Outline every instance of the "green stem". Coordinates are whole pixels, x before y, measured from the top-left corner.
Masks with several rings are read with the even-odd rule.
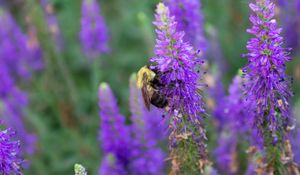
[[[273,137],[271,132],[268,128],[268,123],[265,118],[265,121],[263,125],[264,133],[263,134],[264,143],[266,154],[266,158],[268,166],[268,169],[272,169],[276,175],[284,175],[288,174],[288,172],[281,160],[281,156],[283,149],[284,151],[282,140],[281,142],[282,134],[283,133],[276,133],[279,138],[279,139],[278,143],[274,144],[273,141]]]
[[[94,95],[95,93],[95,97],[97,97],[97,93],[98,87],[101,81],[101,73],[100,69],[101,65],[101,61],[100,58],[95,58],[97,59],[93,60],[92,67],[92,78],[91,76],[92,82],[91,80],[92,84],[92,91]]]

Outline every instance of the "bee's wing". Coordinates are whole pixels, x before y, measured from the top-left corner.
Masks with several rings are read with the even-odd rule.
[[[150,100],[151,94],[149,94],[148,85],[149,82],[147,82],[147,78],[145,74],[143,76],[143,85],[141,89],[143,98],[144,99],[144,103],[148,111],[149,109],[150,111],[151,98]]]
[[[149,94],[146,86],[145,85],[142,89],[142,93],[145,105],[148,111],[149,109],[150,111],[150,103],[151,105],[150,101]]]

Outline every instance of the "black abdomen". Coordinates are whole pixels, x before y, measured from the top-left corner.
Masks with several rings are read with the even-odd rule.
[[[163,108],[167,106],[168,105],[168,101],[167,101],[166,97],[157,91],[155,91],[152,96],[151,99],[151,104],[159,108]]]

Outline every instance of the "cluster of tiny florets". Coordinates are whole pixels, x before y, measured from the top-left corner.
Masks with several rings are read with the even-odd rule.
[[[247,46],[249,53],[245,55],[248,59],[249,64],[244,68],[245,78],[245,90],[246,98],[249,102],[250,110],[254,109],[254,123],[261,131],[266,128],[271,131],[273,136],[276,137],[276,131],[282,130],[287,124],[289,120],[289,100],[292,95],[292,93],[289,88],[290,84],[290,78],[286,76],[285,72],[286,68],[286,62],[292,60],[288,55],[288,49],[283,47],[283,38],[280,34],[282,29],[277,27],[277,23],[274,18],[275,12],[275,5],[269,0],[258,0],[256,4],[250,3],[250,8],[255,13],[250,16],[250,20],[253,25],[250,29],[246,30],[255,36],[248,41]]]
[[[178,32],[176,28],[177,24],[175,17],[171,15],[169,9],[162,4],[159,4],[156,12],[156,20],[154,23],[157,29],[156,28],[157,37],[155,49],[155,56],[150,60],[152,68],[159,71],[160,80],[164,85],[160,90],[168,99],[170,110],[176,116],[181,115],[188,116],[189,120],[195,124],[199,124],[201,120],[200,116],[204,111],[202,98],[199,92],[199,74],[197,71],[198,66],[203,63],[197,56],[197,52],[195,52],[192,46],[183,40],[184,32]]]
[[[23,160],[19,157],[20,151],[20,142],[18,141],[13,140],[15,135],[15,133],[10,129],[5,129],[0,131],[0,174],[7,175],[13,175],[11,174],[22,175],[21,171]]]
[[[205,51],[207,46],[206,44],[206,40],[204,34],[204,21],[203,16],[200,9],[201,8],[201,4],[199,0],[165,0],[166,4],[169,8],[172,15],[174,15],[175,19],[177,23],[177,30],[180,31],[184,31],[185,35],[184,37],[183,37],[185,41],[190,43],[194,48],[198,50],[199,49],[203,52]]]

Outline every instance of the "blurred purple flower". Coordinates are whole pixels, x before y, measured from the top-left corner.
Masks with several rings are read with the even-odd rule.
[[[14,141],[13,138],[15,134],[11,129],[7,129],[3,130],[1,128],[0,135],[0,174],[6,175],[10,175],[14,174],[18,175],[22,175],[21,171],[22,165],[24,161],[19,157],[20,151],[20,142],[18,141]]]
[[[130,132],[128,128],[125,124],[125,116],[120,115],[116,100],[110,88],[106,83],[102,83],[99,88],[99,103],[100,111],[101,129],[99,133],[99,140],[101,143],[104,156],[111,154],[115,157],[115,164],[123,169],[128,169],[129,167],[130,160],[131,155],[130,150]],[[101,168],[109,167],[108,166],[101,165],[99,172],[109,171]],[[109,163],[105,161],[101,163]]]
[[[22,147],[21,147],[23,155],[25,153],[32,154],[34,151],[36,138],[25,129],[23,111],[26,107],[28,102],[27,98],[27,94],[19,89],[16,83],[23,80],[23,79],[27,80],[31,78],[31,72],[39,68],[40,67],[31,67],[40,64],[43,61],[35,59],[32,59],[30,52],[26,46],[27,42],[27,38],[21,31],[19,27],[9,13],[1,9],[0,10],[0,20],[3,25],[0,29],[0,101],[2,107],[0,111],[3,116],[3,121],[11,128],[17,131],[17,137],[21,142]],[[38,64],[34,63],[39,62]]]
[[[9,73],[24,78],[28,79],[31,77],[30,70],[31,69],[28,55],[28,51],[25,46],[26,46],[27,39],[26,35],[23,34],[20,28],[15,21],[11,15],[6,11],[2,9],[0,9],[0,19],[2,26],[0,29],[0,50],[1,64],[6,64],[4,65],[8,66]]]
[[[230,121],[229,126],[230,130],[234,133],[235,133],[236,137],[242,137],[244,141],[248,141],[250,144],[260,146],[262,149],[263,145],[263,141],[261,137],[258,137],[258,132],[257,128],[252,128],[252,124],[254,123],[253,119],[254,119],[253,113],[248,113],[249,107],[251,102],[244,99],[242,78],[240,76],[236,76],[233,80],[232,84],[229,87],[229,95],[227,96],[226,105],[224,113],[225,116],[227,116],[229,121]]]
[[[249,116],[245,114],[245,106],[242,99],[241,77],[236,76],[233,81],[229,88],[229,94],[226,98],[225,95],[224,90],[220,91],[223,92],[214,98],[214,99],[219,101],[214,112],[214,115],[219,123],[220,132],[220,136],[218,138],[218,145],[214,151],[214,154],[216,159],[216,163],[218,170],[226,174],[230,175],[236,174],[238,170],[238,160],[237,153],[238,155],[237,145],[239,140],[238,139],[241,135],[241,134],[246,134],[245,131],[248,131],[249,127],[246,126],[244,120]],[[244,138],[248,136],[244,135]],[[219,91],[213,90],[217,92]],[[246,141],[246,139],[243,140]]]
[[[156,142],[159,142],[166,138],[166,133],[164,129],[167,127],[164,122],[165,122],[163,116],[164,116],[164,112],[163,111],[156,108],[151,108],[150,112],[146,109],[141,91],[141,90],[136,87],[136,76],[137,75],[133,74],[130,79],[130,100],[129,98],[130,106],[130,110],[132,117],[132,119],[137,128],[138,129],[143,130],[142,132],[148,135],[145,137],[147,137]]]
[[[245,173],[245,175],[251,175],[256,174],[256,166],[252,163],[250,163],[247,168],[247,169]]]
[[[161,81],[164,86],[159,89],[168,99],[170,110],[179,121],[181,119],[177,116],[181,114],[188,117],[189,121],[196,125],[200,125],[201,118],[200,116],[204,111],[202,98],[198,91],[200,85],[198,82],[200,76],[197,72],[197,67],[203,63],[197,56],[197,54],[189,44],[183,41],[184,32],[177,32],[175,18],[171,16],[168,8],[161,3],[157,7],[155,24],[157,28],[156,30],[157,36],[155,51],[156,56],[150,59],[152,69],[156,69],[160,74]]]
[[[223,100],[221,105],[217,106],[219,111],[219,115],[223,118],[221,125],[222,125],[218,139],[218,145],[214,152],[215,157],[216,159],[217,167],[220,172],[225,172],[225,174],[237,174],[240,170],[240,161],[239,152],[245,150],[241,150],[240,145],[246,146],[255,145],[259,146],[258,148],[263,148],[263,141],[261,137],[258,137],[258,133],[256,128],[252,128],[253,114],[248,112],[249,108],[249,101],[244,100],[242,81],[242,79],[238,74],[233,80],[229,88],[229,95]],[[249,167],[252,166],[250,162]]]
[[[153,132],[162,131],[156,126],[152,126],[152,121],[148,120],[148,116],[141,105],[142,103],[137,104],[135,100],[140,100],[141,97],[137,88],[132,86],[136,83],[131,81],[131,98],[130,98],[132,114],[132,125],[125,125],[125,118],[119,114],[117,103],[108,85],[104,83],[100,85],[99,92],[99,100],[101,123],[101,127],[99,141],[101,141],[104,158],[101,164],[99,171],[100,174],[127,174],[138,175],[142,174],[157,175],[163,174],[164,160],[164,155],[161,149],[158,148],[159,136],[154,137]],[[159,116],[150,116],[153,117],[157,117],[157,121]]]
[[[283,39],[280,35],[282,30],[277,27],[277,22],[273,18],[275,14],[275,5],[268,0],[256,0],[257,4],[250,3],[250,7],[254,13],[249,17],[253,25],[252,27],[246,31],[256,36],[248,41],[247,46],[249,53],[244,55],[248,60],[249,64],[245,67],[243,71],[245,74],[245,90],[246,98],[249,102],[251,109],[255,109],[254,122],[259,131],[261,132],[265,129],[271,131],[275,142],[276,141],[278,133],[275,132],[282,130],[287,124],[289,120],[289,98],[293,95],[289,87],[291,82],[285,73],[286,66],[284,64],[292,59],[288,55],[288,50],[282,47]],[[264,128],[265,123],[267,123],[268,128]]]
[[[9,74],[6,68],[2,65],[0,67],[0,80],[1,84],[0,89],[0,99],[1,105],[0,112],[3,117],[2,118],[2,119],[6,124],[12,128],[17,131],[17,138],[21,141],[22,145],[22,153],[27,153],[32,154],[34,151],[35,144],[36,140],[35,136],[29,133],[26,129],[24,125],[23,110],[27,105],[27,96],[25,92],[21,91],[15,86],[13,78]]]
[[[286,38],[286,43],[287,47],[293,48],[293,51],[296,52],[300,47],[300,0],[292,0],[288,1],[284,0],[279,0],[278,2],[280,9],[280,16],[282,20],[284,33]]]
[[[43,54],[42,49],[38,40],[37,33],[36,29],[30,18],[27,18],[28,27],[28,31],[27,40],[26,44],[28,52],[28,57],[30,61],[30,65],[32,69],[37,70],[42,70],[44,67],[43,58]]]
[[[226,101],[225,116],[227,116],[229,121],[231,121],[230,126],[236,133],[243,134],[251,129],[249,124],[249,120],[253,117],[249,117],[252,113],[248,113],[246,109],[248,105],[246,101],[243,98],[243,94],[242,79],[240,76],[236,76],[233,80],[232,84],[229,87],[229,94],[227,97]]]
[[[219,138],[218,141],[218,147],[215,149],[214,154],[216,158],[216,163],[219,171],[222,172],[224,173],[222,174],[232,175],[237,173],[238,169],[238,160],[237,144],[237,136],[236,138],[233,132],[223,132]]]
[[[109,50],[108,41],[108,39],[109,41],[107,28],[105,22],[103,18],[100,14],[100,9],[99,5],[96,0],[83,0],[81,12],[82,14],[81,21],[81,25],[80,38],[82,46],[83,52],[90,58],[94,58],[98,56],[103,53],[107,53]]]
[[[58,49],[58,51],[62,51],[63,47],[63,41],[61,33],[57,19],[57,18],[55,15],[55,13],[53,7],[49,2],[49,0],[40,0],[41,4],[44,10],[45,16],[48,24],[49,30],[50,34],[51,33],[53,41],[56,46],[56,49]]]
[[[212,112],[214,117],[214,119],[217,123],[217,127],[220,129],[222,129],[230,121],[226,115],[224,115],[226,102],[226,98],[224,89],[220,75],[216,75],[213,73],[212,72],[211,76],[214,82],[209,86],[208,91],[209,96],[214,102],[214,108]],[[207,77],[209,77],[208,75]]]
[[[165,157],[161,149],[157,148],[156,148],[152,145],[145,143],[144,144],[140,142],[142,140],[134,142],[133,141],[134,150],[132,150],[132,159],[130,168],[132,172],[128,174],[135,175],[147,174],[152,175],[164,175],[165,173],[164,174]]]
[[[208,39],[207,44],[209,46],[206,52],[207,53],[206,55],[210,57],[208,58],[211,58],[212,63],[215,63],[211,65],[214,66],[216,66],[218,71],[218,72],[223,74],[227,72],[229,67],[224,55],[220,41],[220,35],[219,37],[220,31],[223,29],[218,29],[215,27],[211,25],[208,25],[207,30]]]
[[[200,49],[201,51],[205,51],[207,46],[206,41],[204,34],[204,26],[203,21],[204,19],[200,9],[201,5],[200,0],[163,0],[165,1],[167,6],[169,7],[171,14],[175,16],[175,21],[178,22],[177,27],[177,31],[183,31],[185,32],[185,36],[183,37],[185,41],[191,43],[195,49]]]
[[[164,155],[161,149],[158,148],[158,143],[162,140],[163,134],[163,125],[159,125],[162,119],[162,115],[158,110],[154,108],[148,111],[145,107],[142,95],[140,89],[137,88],[136,83],[136,79],[133,75],[130,80],[130,107],[132,115],[132,138],[133,136],[132,142],[134,149],[132,150],[132,154],[133,160],[131,169],[133,170],[132,174],[137,175],[143,174],[156,175],[160,175],[164,174],[163,171],[165,159]]]
[[[294,159],[297,164],[300,165],[300,127],[299,129],[300,124],[299,121],[300,117],[298,112],[297,109],[298,104],[296,104],[294,109],[296,109],[294,114],[296,119],[295,122],[296,124],[292,126],[295,127],[291,132],[289,132],[288,138],[290,141],[292,146],[292,150],[294,155]]]
[[[102,161],[101,166],[98,173],[100,175],[129,175],[127,171],[122,165],[118,163],[114,154],[108,154],[106,155],[105,155]]]

